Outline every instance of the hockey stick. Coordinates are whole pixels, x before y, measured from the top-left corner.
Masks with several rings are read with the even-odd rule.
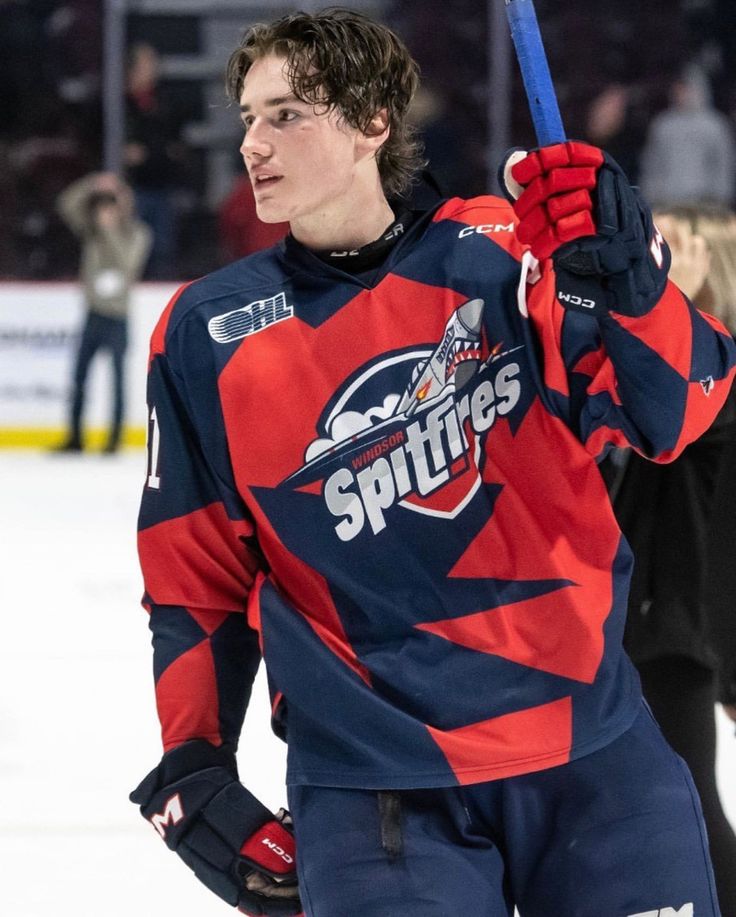
[[[535,11],[533,0],[505,0],[507,17],[526,92],[538,143],[542,146],[566,141],[566,137]]]

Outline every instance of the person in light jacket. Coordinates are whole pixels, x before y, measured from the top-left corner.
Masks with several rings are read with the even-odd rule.
[[[151,230],[134,213],[132,192],[124,182],[112,173],[95,173],[78,180],[61,193],[57,205],[61,216],[81,242],[80,278],[87,310],[75,363],[67,437],[57,451],[78,452],[83,449],[82,420],[88,372],[92,359],[99,350],[108,350],[112,356],[113,382],[112,415],[104,452],[113,453],[119,448],[124,414],[124,356],[127,345],[127,321],[133,285],[140,279],[151,247]]]

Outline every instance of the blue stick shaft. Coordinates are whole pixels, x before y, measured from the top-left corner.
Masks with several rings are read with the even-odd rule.
[[[512,37],[520,67],[538,143],[542,146],[565,141],[566,137],[534,7],[533,0],[505,0],[507,17],[510,25]]]

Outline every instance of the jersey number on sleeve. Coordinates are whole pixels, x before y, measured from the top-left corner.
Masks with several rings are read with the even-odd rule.
[[[148,433],[148,471],[147,486],[154,489],[160,489],[160,478],[158,474],[159,451],[160,445],[160,430],[155,407],[153,407],[150,414]]]

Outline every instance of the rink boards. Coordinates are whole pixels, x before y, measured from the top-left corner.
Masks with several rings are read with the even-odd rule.
[[[80,287],[75,283],[12,283],[0,283],[0,448],[27,448],[51,446],[60,440],[64,432],[73,366],[84,310]],[[141,447],[145,441],[146,420],[145,379],[149,337],[158,317],[178,284],[143,283],[134,290],[129,326],[129,347],[126,360],[126,419],[124,443]],[[86,440],[93,448],[101,444],[110,413],[111,387],[111,370],[108,354],[100,354],[94,360],[90,373],[85,414]]]

